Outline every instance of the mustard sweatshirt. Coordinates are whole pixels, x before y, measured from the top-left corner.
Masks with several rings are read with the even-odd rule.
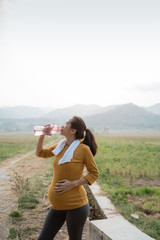
[[[64,148],[57,156],[52,153],[52,151],[56,148],[58,144],[56,144],[49,148],[45,149],[44,149],[40,152],[38,156],[44,158],[46,158],[54,156],[53,161],[53,178],[51,183],[49,187],[48,194],[49,199],[52,205],[53,209],[58,210],[69,210],[81,207],[82,206],[87,204],[88,202],[87,194],[85,188],[81,185],[77,187],[75,187],[68,191],[62,194],[58,194],[54,189],[55,185],[58,181],[66,179],[70,181],[74,181],[79,179],[85,177],[87,180],[89,185],[92,185],[94,181],[98,178],[99,174],[99,172],[96,163],[92,154],[89,147],[86,145],[81,143],[77,148],[74,153],[73,157],[71,161],[60,165],[58,165],[59,160],[60,160],[68,148],[67,144]],[[86,166],[88,173],[84,176],[83,175],[84,167]]]

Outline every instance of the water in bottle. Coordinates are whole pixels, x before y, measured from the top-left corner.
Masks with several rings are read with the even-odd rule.
[[[61,132],[62,126],[59,126],[55,124],[47,124],[49,125],[39,126],[35,126],[34,129],[34,134],[35,136],[46,135],[53,135],[59,132],[60,130]]]

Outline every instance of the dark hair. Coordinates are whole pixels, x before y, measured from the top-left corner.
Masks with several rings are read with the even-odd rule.
[[[82,118],[77,116],[73,116],[70,120],[69,122],[71,123],[71,128],[76,130],[76,135],[75,133],[76,139],[83,139],[82,143],[83,143],[89,146],[91,151],[94,157],[95,153],[96,155],[97,149],[97,144],[94,136],[90,129],[88,129],[87,130],[86,125]],[[86,131],[86,135],[85,133]]]

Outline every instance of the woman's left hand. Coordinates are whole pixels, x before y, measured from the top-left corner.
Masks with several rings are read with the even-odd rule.
[[[74,187],[73,182],[66,179],[62,180],[57,183],[56,184],[55,188],[54,188],[57,193],[58,191],[58,194],[61,194],[68,191]]]

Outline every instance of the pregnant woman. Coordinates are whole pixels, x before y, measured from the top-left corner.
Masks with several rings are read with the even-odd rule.
[[[45,149],[43,147],[43,143],[45,135],[40,136],[37,145],[36,156],[46,158],[54,156],[53,163],[53,178],[49,187],[48,196],[52,206],[49,211],[38,240],[53,240],[55,236],[66,220],[69,237],[70,240],[81,240],[84,225],[86,221],[89,211],[89,207],[87,195],[83,185],[88,184],[90,185],[98,178],[99,174],[97,166],[93,156],[96,154],[97,146],[93,133],[87,128],[85,123],[82,118],[74,115],[62,128],[61,133],[65,138],[58,143],[49,148]],[[83,173],[84,167],[86,167],[88,172],[85,176]]]

